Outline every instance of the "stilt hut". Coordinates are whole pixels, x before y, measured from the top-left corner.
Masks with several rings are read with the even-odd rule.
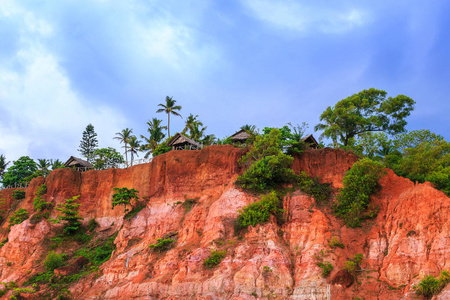
[[[176,133],[171,139],[168,143],[167,145],[173,149],[171,150],[198,150],[203,148],[203,146],[197,142],[187,137],[180,133]]]
[[[319,144],[313,136],[314,135],[310,134],[302,139],[304,141],[308,148],[313,149],[317,149],[319,148]]]
[[[78,170],[79,171],[85,171],[91,169],[93,169],[93,166],[88,162],[79,158],[72,156],[71,156],[64,165],[64,167],[69,168],[74,168]]]
[[[231,136],[230,137],[231,141],[234,143],[242,143],[242,144],[246,143],[247,139],[248,139],[252,136],[244,129],[241,129],[241,130],[237,132]]]

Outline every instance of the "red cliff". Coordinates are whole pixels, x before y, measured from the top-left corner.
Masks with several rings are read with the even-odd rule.
[[[47,189],[46,200],[55,204],[80,194],[80,213],[86,222],[94,217],[100,225],[96,230],[97,234],[110,234],[119,231],[114,242],[117,248],[110,259],[101,266],[99,271],[82,278],[69,287],[74,299],[263,299],[276,297],[280,299],[394,299],[415,299],[412,287],[426,275],[437,275],[443,269],[450,270],[449,198],[429,184],[415,184],[390,172],[380,181],[382,188],[371,201],[381,208],[378,216],[356,229],[347,228],[331,212],[329,206],[318,206],[312,198],[299,191],[285,198],[286,222],[281,226],[274,221],[251,228],[241,238],[234,235],[234,221],[243,207],[257,200],[257,196],[242,191],[234,186],[234,182],[240,170],[236,162],[244,151],[230,146],[211,146],[198,151],[173,151],[155,158],[153,162],[124,169],[113,169],[80,173],[67,169],[53,171],[46,179],[36,178],[26,190],[26,198],[16,206],[33,212],[33,198],[38,186],[45,182]],[[53,235],[57,226],[43,220],[35,225],[28,220],[13,226],[8,234],[8,221],[1,226],[0,239],[8,237],[8,241],[0,250],[0,280],[22,283],[33,273],[48,251],[48,238]],[[303,171],[333,185],[336,189],[342,186],[343,175],[357,159],[354,155],[335,149],[309,150],[294,161],[293,168],[296,172]],[[114,187],[125,187],[137,189],[147,205],[134,218],[123,220],[124,208],[111,209],[111,199]],[[356,254],[364,254],[364,260],[354,282],[345,280],[342,270],[344,262]],[[178,232],[175,247],[164,253],[153,252],[149,245],[170,232]],[[202,262],[215,250],[226,250],[226,256],[216,269],[205,269]],[[329,261],[334,267],[329,277],[323,278],[317,260]],[[11,190],[2,190],[0,195],[5,201],[4,210],[9,210],[15,202],[11,197]],[[180,204],[186,200],[198,198],[190,211]],[[437,299],[449,299],[450,287],[441,292]],[[329,246],[332,238],[341,241],[345,248]]]

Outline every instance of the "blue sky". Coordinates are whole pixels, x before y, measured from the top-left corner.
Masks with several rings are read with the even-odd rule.
[[[386,90],[389,96],[406,95],[417,101],[415,110],[408,119],[407,130],[428,129],[450,139],[448,120],[450,85],[450,17],[450,1],[295,1],[291,0],[193,1],[111,1],[101,0],[83,1],[18,1],[0,0],[0,153],[12,161],[25,154],[35,158],[56,158],[64,160],[77,152],[82,133],[88,123],[92,123],[98,135],[100,147],[120,147],[113,135],[128,126],[137,135],[146,134],[146,122],[154,116],[167,121],[165,114],[156,114],[157,105],[170,95],[183,107],[181,114],[186,117],[193,112],[208,127],[207,132],[220,138],[232,134],[243,124],[254,124],[260,127],[307,123],[311,134],[323,110],[340,100],[369,87]],[[171,119],[171,133],[182,130],[184,120],[176,117]]]

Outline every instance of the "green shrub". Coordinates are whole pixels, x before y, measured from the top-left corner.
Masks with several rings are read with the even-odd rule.
[[[1,248],[8,242],[8,238],[4,239],[0,244],[0,248]]]
[[[165,239],[161,238],[156,240],[157,242],[156,244],[152,244],[148,246],[153,249],[155,251],[161,252],[166,251],[172,248],[176,240],[172,239]]]
[[[43,184],[39,186],[35,193],[36,196],[41,196],[47,193],[47,188],[46,184]]]
[[[335,212],[338,216],[343,217],[346,225],[353,228],[361,226],[361,220],[369,217],[364,213],[368,206],[370,201],[370,197],[375,191],[378,186],[378,182],[381,177],[385,175],[382,164],[371,160],[367,158],[365,158],[355,163],[350,170],[346,172],[343,182],[344,186],[340,191],[337,197],[338,202],[335,208]]]
[[[12,213],[12,215],[10,218],[9,223],[10,221],[10,226],[22,223],[24,221],[29,218],[29,214],[27,210],[22,208]]]
[[[195,204],[197,204],[199,199],[201,199],[198,197],[190,199],[188,199],[187,200],[186,195],[184,195],[185,200],[182,204],[182,206],[185,208],[185,212],[189,212]]]
[[[226,254],[226,250],[222,250],[224,251],[213,251],[210,256],[210,257],[206,259],[203,263],[204,267],[209,269],[214,268],[225,258]]]
[[[252,164],[242,175],[238,176],[236,183],[245,189],[253,190],[257,192],[263,192],[278,187],[280,184],[289,183],[293,181],[295,177],[295,173],[290,167],[293,161],[291,156],[284,154],[280,151],[278,154],[264,157]]]
[[[348,259],[344,264],[344,270],[345,270],[352,274],[355,274],[356,271],[360,269],[360,263],[363,259],[365,257],[361,254],[356,254],[352,259]]]
[[[329,241],[329,245],[331,248],[335,248],[338,247],[344,249],[345,247],[343,243],[341,242],[340,241],[338,237],[334,236],[331,239],[330,243]]]
[[[311,196],[315,199],[318,204],[322,203],[326,201],[330,198],[332,190],[329,183],[320,183],[318,178],[313,179],[309,176],[303,171],[299,173],[301,174],[295,176],[295,182],[298,187],[304,192]]]
[[[167,142],[163,142],[156,146],[157,147],[153,150],[152,155],[154,157],[155,157],[161,154],[169,152],[171,149],[171,147],[167,146]]]
[[[331,263],[326,261],[322,262],[317,263],[317,267],[318,265],[322,270],[322,275],[324,278],[326,277],[330,274],[333,269],[333,267]]]
[[[435,295],[439,294],[442,290],[450,281],[450,274],[445,270],[443,270],[440,274],[438,278],[436,278],[430,275],[426,276],[420,281],[418,285],[413,287],[418,295],[422,295],[426,297],[427,298],[432,298],[433,295]]]
[[[38,212],[48,209],[49,209],[53,206],[52,205],[50,202],[46,202],[42,197],[43,196],[39,195],[35,197],[33,203],[34,209],[37,213]]]
[[[259,224],[263,223],[269,220],[271,214],[273,214],[279,218],[282,218],[283,211],[281,208],[281,202],[277,195],[275,191],[273,191],[266,195],[262,196],[261,200],[250,204],[239,211],[239,215],[236,221],[236,229],[240,230],[249,226],[255,226]]]
[[[12,192],[12,198],[18,200],[24,199],[25,197],[25,191],[21,190],[16,190]]]
[[[138,200],[139,198],[137,194],[140,192],[134,189],[129,189],[125,187],[124,188],[120,188],[114,187],[116,188],[113,188],[115,192],[113,195],[112,200],[112,208],[113,210],[115,206],[120,205],[124,205],[125,207],[125,212],[129,211],[128,210],[127,205],[131,206],[131,202],[129,202],[133,199]]]
[[[91,264],[97,266],[101,265],[105,262],[110,258],[112,253],[116,248],[114,241],[117,235],[118,234],[114,234],[114,235],[105,240],[100,242],[94,247],[86,247],[79,250],[75,252],[75,256],[82,256],[88,259]]]
[[[53,271],[53,270],[62,266],[63,266],[65,261],[67,257],[64,253],[55,253],[54,251],[50,251],[47,255],[46,258],[43,263],[44,263],[45,268],[49,271]]]

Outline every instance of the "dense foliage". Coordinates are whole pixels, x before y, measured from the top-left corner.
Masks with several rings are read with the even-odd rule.
[[[439,294],[442,290],[450,281],[450,275],[447,271],[443,270],[440,274],[438,278],[436,278],[430,275],[426,276],[420,281],[418,285],[413,287],[418,295],[422,295],[429,299],[433,297],[433,295],[435,295]]]
[[[169,152],[171,149],[171,147],[167,146],[167,142],[163,142],[156,146],[152,153],[152,156],[155,157],[161,154]]]
[[[16,200],[20,200],[25,198],[25,191],[23,190],[16,190],[12,192],[12,198]]]
[[[37,170],[37,166],[34,160],[27,156],[21,156],[18,160],[13,162],[13,164],[3,175],[3,180],[2,182],[4,186],[6,186],[23,183],[27,181],[27,179],[31,180],[30,176],[32,176]]]
[[[29,212],[25,209],[22,208],[12,213],[11,217],[10,215],[10,221],[9,219],[10,226],[22,223],[24,221],[29,218]]]
[[[111,168],[116,168],[119,164],[124,163],[125,163],[125,161],[122,155],[113,148],[109,147],[107,148],[95,149],[93,153],[94,168],[100,170]]]
[[[346,225],[352,227],[357,227],[361,225],[361,220],[368,216],[364,214],[369,204],[371,195],[373,194],[378,186],[378,182],[384,173],[382,164],[366,158],[355,163],[350,170],[346,172],[343,181],[343,187],[337,197],[338,202],[335,208],[336,215],[343,217]]]
[[[167,239],[161,238],[156,240],[156,242],[158,243],[149,245],[149,247],[155,251],[161,252],[166,251],[173,247],[173,246],[176,241],[177,240],[171,239]]]

